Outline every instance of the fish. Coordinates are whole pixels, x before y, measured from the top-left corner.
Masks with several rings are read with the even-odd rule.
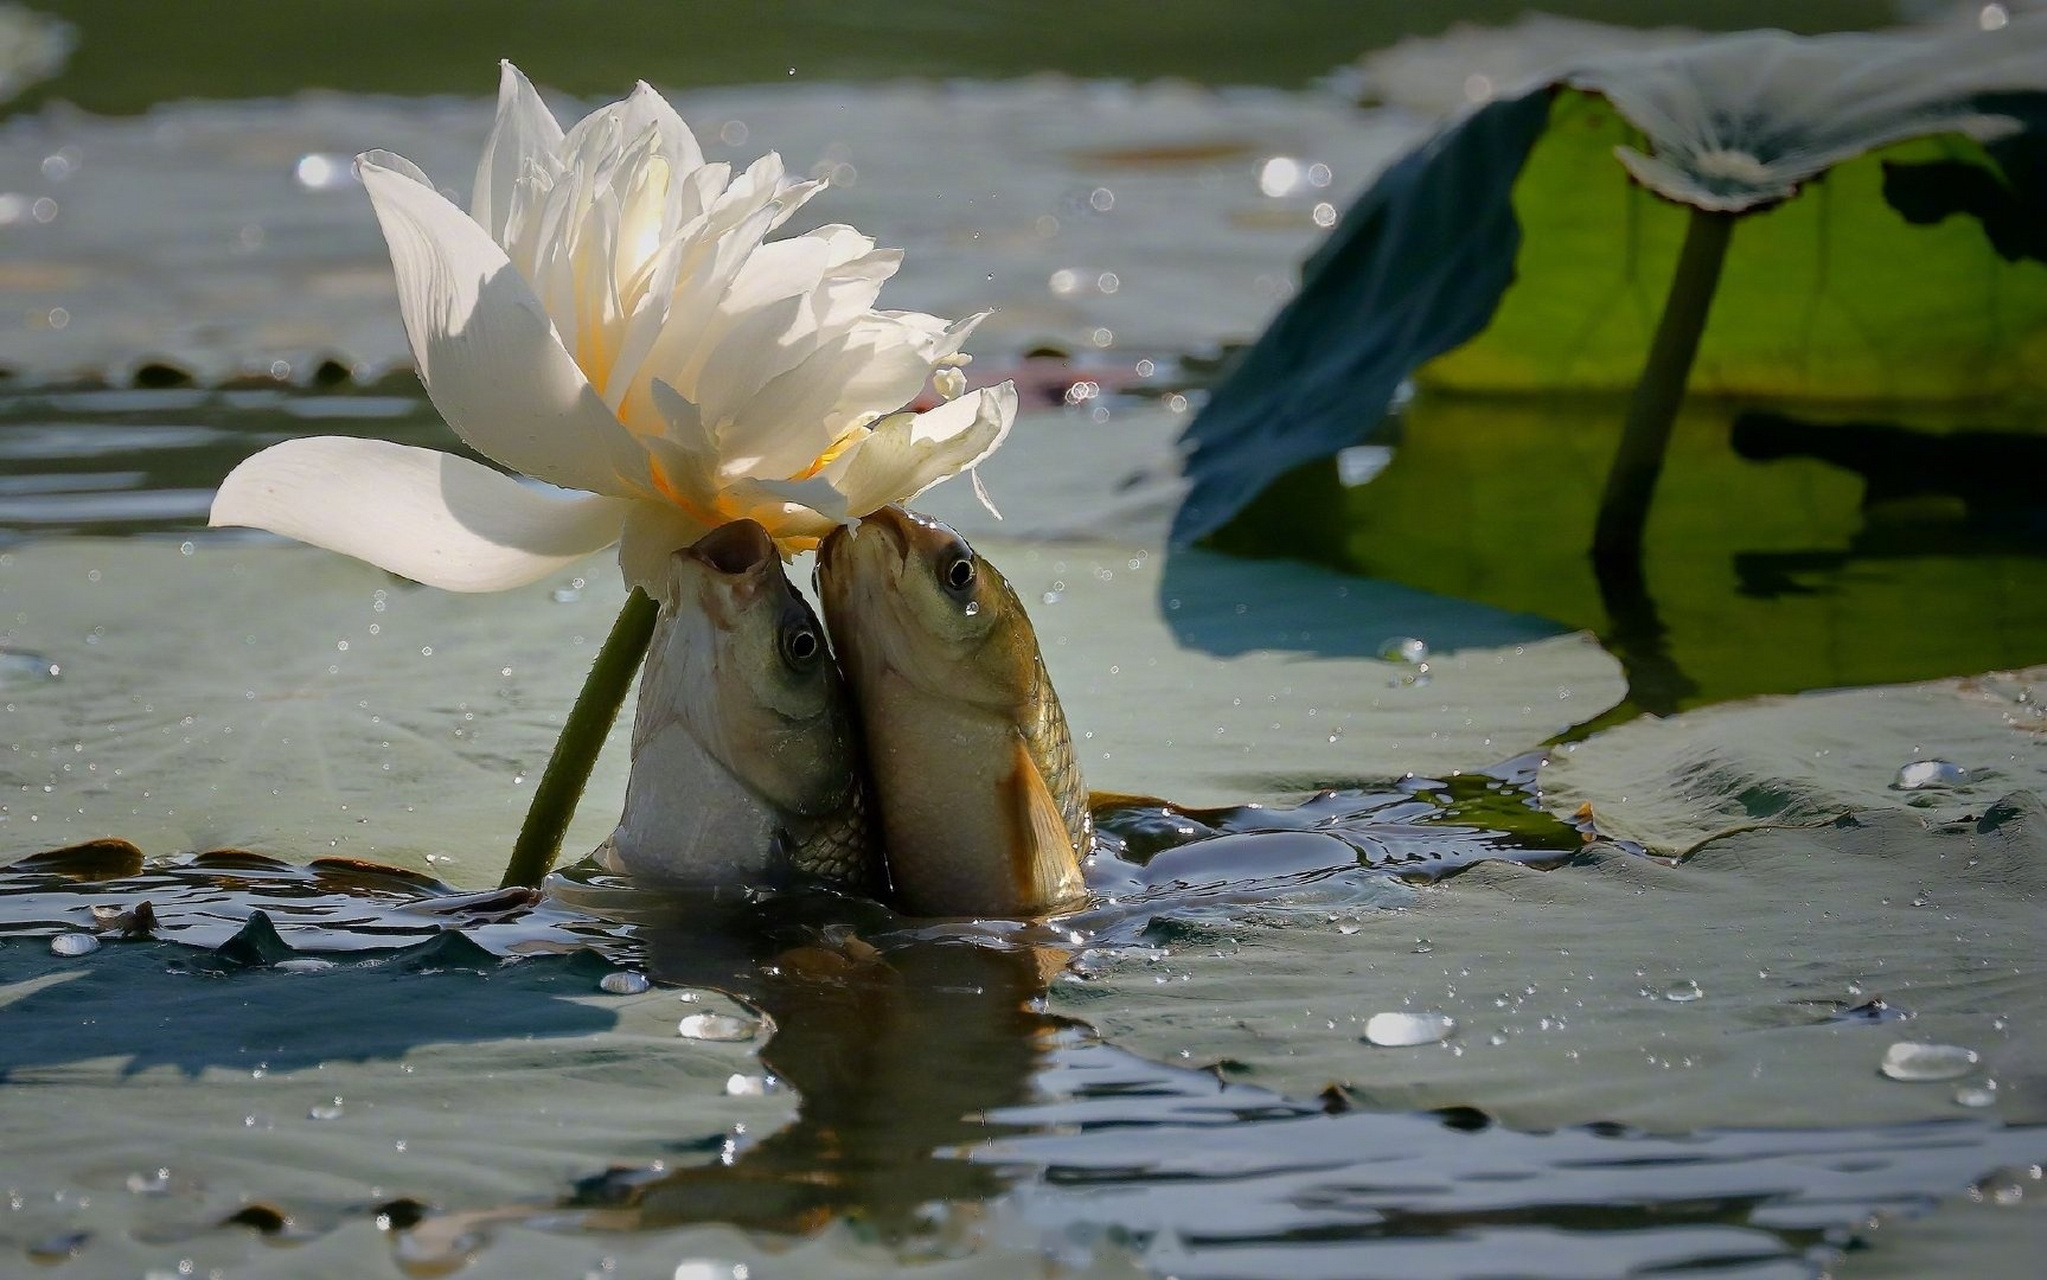
[[[641,681],[632,739],[632,762],[621,821],[599,852],[599,861],[636,879],[694,885],[774,885],[810,879],[854,893],[877,894],[885,887],[854,708],[816,615],[785,573],[777,547],[761,524],[744,519],[724,524],[671,556],[657,599],[658,612]]]
[[[817,581],[820,600],[861,724],[895,906],[914,916],[1038,916],[1080,906],[1087,896],[1080,863],[1093,842],[1087,792],[1066,720],[1023,605],[1004,577],[949,526],[895,505],[831,532],[819,550]]]

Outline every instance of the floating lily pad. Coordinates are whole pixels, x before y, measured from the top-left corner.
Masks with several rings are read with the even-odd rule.
[[[563,576],[584,586],[563,598],[555,581],[500,595],[457,596],[425,589],[314,548],[212,537],[181,545],[147,540],[55,540],[0,554],[0,601],[16,631],[65,663],[66,680],[10,694],[9,736],[24,745],[0,774],[17,787],[0,804],[0,849],[16,855],[113,834],[162,852],[236,846],[296,861],[335,854],[395,863],[464,885],[495,881],[568,704],[623,597],[615,566],[599,558]],[[1030,601],[1056,591],[1060,603],[1034,607],[1036,625],[1092,786],[1201,804],[1232,803],[1410,773],[1477,768],[1519,753],[1619,699],[1619,669],[1589,640],[1540,622],[1314,570],[1250,574],[1219,556],[1187,588],[1186,616],[1208,616],[1203,649],[1184,648],[1159,601],[1159,555],[1142,545],[1013,543],[979,533],[968,531]],[[597,846],[616,821],[627,761],[622,717],[568,837],[570,856]],[[1436,637],[1428,685],[1400,684],[1408,664],[1379,661],[1360,644],[1300,644],[1300,631],[1320,626],[1326,637],[1403,630]]]
[[[1077,355],[1201,351],[1254,336],[1284,295],[1287,267],[1320,233],[1312,208],[1344,199],[1415,132],[1409,121],[1368,117],[1334,97],[1249,89],[1224,94],[1182,83],[1139,86],[1035,79],[988,85],[792,83],[708,89],[692,79],[675,100],[714,160],[743,163],[777,149],[795,173],[831,176],[835,190],[813,221],[844,220],[913,250],[889,292],[892,305],[952,316],[995,308],[972,348],[984,360],[1049,345]],[[354,155],[374,147],[399,152],[435,175],[471,173],[493,110],[487,100],[406,100],[324,95],[251,103],[182,101],[115,119],[55,110],[12,119],[0,133],[0,171],[29,173],[57,153],[85,157],[61,184],[45,184],[53,217],[16,226],[0,249],[0,304],[32,321],[16,327],[0,365],[34,382],[103,377],[121,383],[369,380],[410,366],[386,253],[366,196],[349,170]],[[1085,154],[1187,144],[1226,141],[1242,158],[1176,165],[1106,164]],[[1275,197],[1259,190],[1259,164],[1274,154],[1324,166],[1323,184]],[[606,101],[652,70],[642,65],[610,87]],[[1244,211],[1281,214],[1244,225]]]
[[[2047,805],[2019,796],[2017,816],[1989,832],[1970,819],[1927,826],[1919,815],[1894,809],[1860,813],[1843,825],[1730,832],[1701,846],[1681,868],[1597,845],[1566,869],[1542,872],[1495,861],[1475,868],[1396,911],[1265,914],[1210,924],[1158,956],[1055,985],[1053,1008],[1082,1012],[1111,1040],[1147,1056],[1242,1063],[1243,1078],[1302,1098],[1334,1080],[1370,1109],[1476,1106],[1511,1127],[1544,1129],[1596,1117],[1659,1132],[1715,1126],[1910,1122],[1954,1117],[1964,1110],[1946,1089],[1904,1089],[1878,1072],[1888,1045],[1901,1038],[1963,1044],[1980,1051],[1987,1074],[2035,1082],[1997,1090],[1997,1113],[2012,1123],[2039,1123],[2047,1106],[2032,1065],[2047,1048],[2047,972],[2037,946],[2037,899],[2047,858]],[[1360,1042],[1374,1017],[1390,1011],[1447,1015],[1458,1029],[1447,1043],[1392,1053]],[[1909,1024],[1835,1018],[1833,1010],[1874,990],[1911,993]],[[1682,764],[1644,770],[1644,785],[1679,786]],[[1706,998],[1671,1001],[1672,989]]]
[[[2042,715],[2038,690],[2047,685],[2047,668],[2003,675],[1762,699],[1660,719],[1643,717],[1555,751],[1544,774],[1548,803],[1559,813],[1590,803],[1600,830],[1671,855],[1683,855],[1719,834],[1756,824],[1811,825],[1832,822],[1845,813],[1895,813],[1930,822],[1964,822],[1990,817],[2006,793],[2047,795],[2047,716]],[[1963,787],[1902,792],[1893,785],[1901,766],[1937,753],[1985,762]]]

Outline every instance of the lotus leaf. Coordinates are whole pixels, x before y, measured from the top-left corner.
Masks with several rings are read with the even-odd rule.
[[[1303,285],[1181,440],[1191,487],[1173,531],[1185,543],[1217,529],[1278,474],[1367,437],[1410,378],[1427,390],[1525,393],[1638,391],[1637,418],[1674,413],[1697,349],[1696,391],[1830,401],[2012,398],[2047,391],[2047,267],[2023,253],[2042,168],[2034,159],[2047,119],[2047,18],[2019,18],[1995,33],[1795,36],[1763,31],[1602,58],[1477,106],[1385,171],[1303,269]],[[1649,357],[1659,310],[1675,328]],[[1650,449],[1649,484],[1661,462],[1661,438]]]

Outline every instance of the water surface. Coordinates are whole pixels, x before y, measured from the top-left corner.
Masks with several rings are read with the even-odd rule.
[[[1663,1137],[1623,1123],[1512,1129],[1471,1105],[1387,1110],[1357,1085],[1291,1095],[1260,1083],[1261,1067],[1233,1058],[1160,1061],[1119,1048],[1088,1021],[1102,984],[1133,973],[1186,982],[1189,956],[1243,954],[1239,935],[1340,917],[1382,934],[1415,887],[1479,862],[1547,868],[1570,862],[1583,837],[1533,807],[1525,768],[1456,788],[1423,782],[1286,809],[1179,815],[1132,803],[1101,810],[1107,841],[1089,871],[1101,905],[1049,927],[907,921],[834,895],[655,895],[581,868],[551,880],[551,894],[461,894],[429,878],[342,860],[296,865],[231,851],[152,861],[109,846],[38,858],[0,873],[0,959],[12,1026],[0,1079],[79,1109],[62,1146],[21,1124],[11,1240],[27,1257],[90,1264],[263,1266],[266,1258],[381,1253],[406,1275],[550,1260],[660,1275],[679,1256],[824,1273],[849,1266],[1038,1257],[1089,1272],[1111,1265],[1178,1274],[1471,1274],[1511,1256],[1522,1275],[1612,1274],[1663,1267],[1791,1276],[1829,1265],[1871,1227],[1963,1186],[2009,1200],[2036,1189],[2044,1138],[1980,1113],[1851,1127],[1695,1128]],[[1475,1018],[1420,1048],[1355,1054],[1464,1053],[1484,1029]],[[53,938],[103,938],[86,956],[52,956]],[[1807,1020],[1880,1024],[1877,1014],[1828,1007]]]
[[[1299,85],[1347,56],[1324,9],[1197,9],[1167,25],[1153,8],[879,18],[788,58],[767,23],[739,59],[701,28],[687,55],[564,25],[522,61],[545,83],[608,96],[638,74],[689,86],[681,106],[720,157],[774,148],[838,185],[819,209],[912,250],[889,302],[954,314],[994,305],[973,373],[1021,380],[1030,409],[987,475],[1007,522],[943,487],[930,496],[1024,592],[1103,805],[1094,908],[1048,927],[910,920],[833,896],[666,898],[570,868],[539,902],[489,892],[562,712],[623,592],[602,556],[523,593],[456,598],[262,535],[200,528],[213,484],[238,458],[290,435],[341,432],[455,447],[409,379],[381,248],[346,157],[391,146],[459,184],[486,125],[491,56],[421,39],[363,62],[326,40],[253,64],[151,55],[151,77],[114,73],[121,35],[85,3],[74,71],[0,123],[0,188],[31,213],[0,228],[0,300],[20,323],[0,345],[0,847],[0,860],[115,835],[93,862],[0,867],[0,1253],[65,1270],[697,1275],[958,1273],[1247,1275],[2021,1270],[2034,1248],[2047,1106],[2040,903],[2047,763],[2037,672],[1973,674],[2039,660],[2035,550],[1994,483],[1903,495],[1823,459],[1738,457],[1722,412],[1686,423],[1684,472],[1756,499],[1668,505],[1691,558],[1651,550],[1647,617],[1616,615],[1569,547],[1603,426],[1572,407],[1418,406],[1408,439],[1291,500],[1342,522],[1261,533],[1256,561],[1162,542],[1178,490],[1171,443],[1229,345],[1252,337],[1291,286],[1293,263],[1421,121]],[[591,848],[611,826],[624,776],[623,732],[606,749],[570,846]],[[1975,1054],[1954,1079],[1898,1081],[1879,1068],[1906,1041]],[[1126,79],[939,83],[934,71],[1004,74],[1030,63]],[[1314,45],[1243,37],[1244,22],[1314,25]],[[926,79],[836,85],[902,69],[906,20]],[[1902,767],[1938,761],[1940,788],[1901,787]],[[1228,91],[1146,78],[1184,68]]]

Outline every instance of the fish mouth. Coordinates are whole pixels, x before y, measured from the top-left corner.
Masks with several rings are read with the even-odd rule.
[[[818,571],[828,578],[836,571],[839,560],[857,554],[849,549],[864,538],[867,546],[887,545],[894,553],[896,572],[908,563],[912,519],[895,506],[885,506],[861,518],[857,524],[837,528],[825,539],[818,553]]]
[[[742,518],[726,523],[706,534],[685,550],[687,554],[720,574],[737,577],[756,573],[766,561],[780,558],[775,544],[763,526],[754,520]]]
[[[721,628],[733,627],[741,613],[759,600],[780,594],[784,584],[779,549],[761,524],[744,518],[725,523],[675,554],[672,571],[679,599],[683,594],[695,599],[715,625]]]

